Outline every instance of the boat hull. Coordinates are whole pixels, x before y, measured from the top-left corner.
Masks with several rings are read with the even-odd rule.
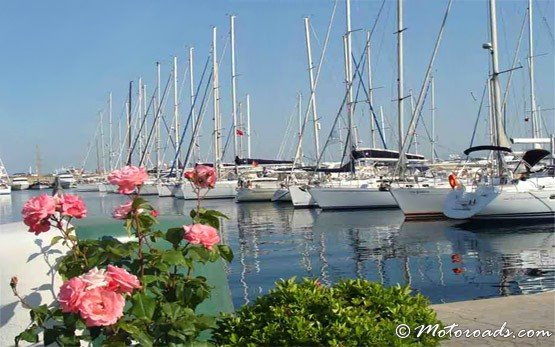
[[[214,188],[208,190],[205,194],[203,199],[230,199],[235,198],[236,194],[237,181],[217,181]],[[181,184],[181,194],[176,194],[177,198],[188,200],[196,200],[197,198],[196,193],[192,186],[189,182],[184,182],[186,183]]]
[[[11,189],[14,190],[25,190],[29,189],[30,185],[28,182],[14,182],[13,184],[12,182]]]
[[[11,194],[11,187],[9,186],[7,187],[0,187],[0,195],[7,195]]]
[[[452,190],[450,187],[433,187],[419,188],[391,188],[391,193],[398,204],[399,208],[403,211],[406,220],[435,219],[439,219],[446,218],[443,213],[443,205],[448,193]]]
[[[393,208],[398,207],[397,203],[389,191],[382,191],[377,188],[350,188],[328,187],[313,187],[308,190],[320,208],[324,210],[345,209],[362,209],[385,208]]]
[[[277,188],[268,188],[262,187],[248,188],[245,187],[237,189],[236,202],[266,202],[264,201],[270,202]]]
[[[271,199],[272,202],[291,202],[292,200],[291,195],[288,188],[280,188],[275,191]]]
[[[521,220],[532,219],[536,220],[541,219],[553,220],[555,217],[555,187],[544,189],[536,189],[525,191],[516,189],[510,185],[507,187],[500,186],[488,187],[479,187],[474,191],[467,192],[465,189],[458,189],[449,193],[444,204],[444,214],[448,217],[454,219],[489,220]]]
[[[307,208],[318,207],[315,201],[312,197],[308,190],[308,186],[291,185],[289,188],[291,199],[294,208]]]
[[[76,187],[76,190],[79,192],[98,192],[99,190],[99,184],[97,183],[78,183]]]

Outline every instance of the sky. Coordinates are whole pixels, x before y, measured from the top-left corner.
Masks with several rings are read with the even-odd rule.
[[[319,60],[334,4],[334,0],[148,1],[3,0],[0,15],[0,157],[10,173],[25,171],[36,165],[36,147],[40,152],[44,173],[69,165],[93,169],[97,166],[94,145],[100,111],[107,117],[108,93],[113,92],[114,138],[117,143],[117,121],[122,120],[129,82],[142,78],[149,94],[155,89],[156,61],[161,63],[163,81],[167,81],[174,55],[178,60],[180,122],[184,124],[189,112],[188,47],[195,47],[195,83],[199,82],[203,64],[209,56],[213,25],[218,28],[221,111],[225,134],[229,130],[231,115],[229,32],[229,14],[236,14],[237,99],[242,102],[244,116],[245,94],[250,94],[252,157],[260,158],[291,157],[296,144],[297,120],[296,106],[298,92],[303,94],[303,114],[308,100],[309,88],[303,18],[310,17],[313,59],[315,66]],[[489,72],[489,55],[481,46],[489,41],[487,2],[482,0],[454,0],[434,69],[437,151],[442,158],[461,153],[469,145],[479,108],[481,94]],[[383,107],[387,147],[395,148],[397,129],[396,92],[396,1],[387,0],[371,37],[374,108]],[[404,26],[405,94],[418,95],[448,0],[405,0]],[[535,87],[537,103],[542,109],[543,131],[553,133],[555,125],[555,69],[553,31],[555,27],[555,1],[534,0]],[[321,121],[320,142],[325,142],[345,94],[342,39],[346,29],[345,1],[338,0],[330,37],[316,91],[317,110]],[[508,96],[507,127],[509,136],[530,136],[530,123],[523,120],[529,107],[528,40],[525,30],[517,60],[523,67],[514,71]],[[499,57],[501,70],[511,69],[527,2],[502,0],[498,2]],[[366,32],[375,24],[382,0],[352,0],[353,53],[358,58],[364,48]],[[201,160],[211,160],[212,105],[208,102],[199,141]],[[361,102],[357,106],[355,117],[361,147],[370,145],[368,106]],[[430,156],[429,138],[424,127],[418,129],[418,152]],[[476,142],[488,143],[487,117],[481,114]],[[307,132],[302,149],[307,160],[314,158],[312,132]],[[423,110],[424,124],[431,129],[429,96]],[[327,157],[333,159],[341,152],[341,145],[336,143],[330,146]],[[171,97],[164,109],[169,121],[173,113]],[[408,97],[405,102],[405,118],[408,124],[410,101]],[[504,91],[508,74],[501,75],[501,86]],[[105,123],[105,148],[109,129]],[[167,149],[165,157],[169,162],[171,155]],[[227,153],[228,161],[232,153],[232,146]]]

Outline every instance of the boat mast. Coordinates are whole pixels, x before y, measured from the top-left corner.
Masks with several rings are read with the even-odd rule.
[[[232,96],[232,106],[233,126],[234,150],[234,154],[236,157],[238,152],[237,129],[237,111],[236,88],[236,69],[235,46],[235,16],[231,14],[230,19],[230,25],[231,47],[231,80],[232,86],[231,90]]]
[[[243,129],[243,120],[242,103],[240,100],[238,103],[238,113],[239,111],[238,118],[238,128],[241,132],[243,135],[240,136],[238,140],[239,140],[239,156],[243,158],[244,153],[243,146],[243,142],[244,133],[242,129]]]
[[[250,119],[251,121],[250,112],[250,95],[246,93],[246,103],[247,123],[247,130],[246,128],[247,134],[247,157],[251,159],[251,126]]]
[[[214,151],[214,163],[216,167],[219,176],[220,172],[221,161],[220,154],[220,130],[219,117],[220,119],[219,110],[219,79],[218,72],[217,49],[217,28],[213,26],[212,49],[213,80],[213,112],[214,128],[214,145],[213,143]]]
[[[371,60],[370,37],[370,31],[367,31],[366,44],[366,57],[368,84],[368,98],[369,106],[373,109],[373,92],[372,77]],[[371,140],[371,147],[375,149],[375,128],[374,115],[371,109],[369,111],[370,120]]]
[[[350,0],[346,0],[346,34],[344,38],[345,54],[345,69],[347,92],[348,95],[347,104],[349,136],[348,142],[349,160],[352,161],[352,150],[356,148],[357,140],[354,136],[353,111],[354,102],[353,104],[352,71],[351,46],[351,6]],[[354,165],[351,165],[351,172],[354,173]]]
[[[108,100],[109,106],[109,141],[108,152],[109,166],[109,170],[112,171],[113,169],[113,136],[112,129],[113,125],[112,110],[112,92],[110,92],[109,95],[109,102]]]
[[[532,0],[528,0],[528,32],[529,50],[528,54],[529,66],[530,96],[530,107],[532,127],[532,132],[533,138],[540,138],[541,136],[540,125],[536,107],[535,90],[534,60],[533,33],[533,17]],[[539,148],[539,144],[535,144],[536,147]]]
[[[131,115],[132,111],[132,87],[133,81],[129,81],[129,92],[127,106],[126,113],[127,111],[127,132],[128,152],[127,165],[131,165],[131,154],[132,140],[131,135],[132,137],[132,131],[131,127],[132,123]]]
[[[433,165],[435,162],[435,141],[436,143],[435,134],[435,80],[433,76],[431,78],[431,110],[430,108],[431,114],[431,161]]]
[[[314,135],[315,155],[316,157],[320,154],[319,133],[319,126],[316,105],[315,85],[313,72],[314,66],[312,60],[311,44],[309,28],[310,27],[309,18],[305,16],[304,20],[305,32],[307,54],[307,58],[309,77],[309,81],[311,97],[310,100],[313,119]]]
[[[489,0],[490,18],[490,25],[491,45],[490,49],[492,62],[492,73],[491,82],[492,86],[493,108],[494,126],[495,146],[506,147],[510,146],[503,129],[501,110],[500,111],[501,103],[500,89],[498,76],[499,74],[499,68],[497,46],[497,34],[496,11],[496,0]],[[501,175],[503,171],[503,164],[501,152],[498,152],[497,164],[498,174]]]
[[[174,114],[174,125],[175,147],[175,151],[176,157],[179,153],[179,121],[178,98],[178,81],[177,77],[178,73],[177,66],[177,58],[175,55],[173,58],[173,78]],[[179,163],[179,157],[177,157],[178,165]]]
[[[102,166],[101,171],[103,174],[106,170],[106,162],[105,158],[104,141],[104,128],[103,123],[104,111],[100,111],[100,134],[101,140],[100,138],[101,153],[100,151],[101,158],[101,162]]]
[[[399,155],[401,155],[403,146],[404,130],[404,107],[403,103],[404,99],[404,73],[403,69],[404,65],[403,58],[403,33],[405,29],[403,26],[403,0],[397,0],[397,61],[398,65],[397,94],[398,118],[398,139]],[[403,158],[398,159],[402,162]]]
[[[298,108],[299,128],[299,135],[298,154],[298,158],[300,161],[302,167],[302,157],[303,159],[302,150],[302,129],[303,125],[302,108],[302,93],[298,91]],[[297,158],[295,158],[296,162]]]
[[[157,161],[156,169],[156,174],[158,179],[160,176],[160,169],[162,157],[161,154],[161,93],[160,89],[161,87],[161,66],[160,62],[156,62],[157,83],[156,92],[157,90],[156,97],[156,102],[154,103],[156,108],[156,112],[154,114],[156,125],[155,123],[156,129],[156,163]],[[178,167],[179,170],[179,164]]]
[[[195,95],[194,84],[194,72],[193,68],[194,66],[193,61],[193,57],[194,47],[189,47],[189,65],[190,87],[190,95],[191,105],[192,123],[193,125],[192,130],[192,136],[195,136],[196,126],[196,118],[194,104]],[[193,161],[197,163],[199,156],[198,154],[197,141],[196,137],[193,141]]]
[[[139,146],[139,153],[143,153],[143,132],[141,128],[143,110],[142,109],[142,100],[143,96],[142,95],[143,91],[142,84],[142,78],[139,78],[138,83],[138,103],[136,112],[137,114],[137,120],[135,123],[134,127],[138,134],[137,134]]]
[[[143,128],[143,134],[142,134],[144,145],[144,149],[145,153],[149,155],[149,160],[151,160],[150,156],[150,152],[148,150],[148,143],[146,140],[146,132],[147,110],[148,112],[147,105],[147,85],[143,83],[142,88],[142,101],[143,107],[142,105],[143,112],[142,112],[144,125],[142,128]]]

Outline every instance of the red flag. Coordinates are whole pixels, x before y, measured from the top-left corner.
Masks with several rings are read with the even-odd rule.
[[[244,132],[240,129],[236,129],[236,135],[241,136],[245,135],[244,134]]]

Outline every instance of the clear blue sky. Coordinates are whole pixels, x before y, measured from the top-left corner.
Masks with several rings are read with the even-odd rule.
[[[44,171],[71,165],[80,166],[98,121],[98,111],[105,109],[108,91],[114,94],[114,115],[120,117],[129,81],[143,77],[151,91],[154,87],[155,61],[162,62],[163,81],[168,77],[172,56],[178,56],[182,74],[187,64],[187,47],[195,46],[197,82],[203,62],[209,54],[212,26],[218,26],[220,50],[229,36],[229,13],[236,14],[238,98],[242,100],[250,92],[253,135],[253,155],[257,157],[275,157],[294,109],[298,92],[308,95],[303,17],[310,16],[317,39],[313,36],[313,55],[318,60],[333,5],[333,0],[153,1],[36,1],[3,1],[0,13],[0,70],[0,154],[9,172],[25,171],[35,163],[35,146],[40,145]],[[488,55],[480,46],[488,40],[486,1],[455,0],[435,68],[438,148],[440,155],[459,153],[468,145],[478,108],[470,93],[479,98],[488,72]],[[405,89],[419,91],[447,0],[411,0],[405,2]],[[375,106],[383,106],[389,125],[396,130],[395,85],[395,1],[388,0],[373,37],[373,67],[375,91]],[[344,93],[342,39],[345,28],[345,1],[339,1],[331,38],[317,91],[318,110],[322,120],[322,141],[327,135]],[[554,29],[554,1],[535,0],[536,89],[538,105],[545,109],[555,107],[553,27]],[[498,1],[500,67],[505,70],[510,67],[527,1]],[[519,59],[525,67],[514,73],[508,113],[510,136],[522,136],[529,132],[529,124],[523,121],[529,90],[526,65],[527,35],[523,39]],[[353,29],[369,29],[374,22],[381,0],[352,1]],[[227,128],[230,118],[230,67],[228,50],[221,65],[222,114]],[[368,110],[361,105],[356,116],[363,145],[369,145]],[[201,143],[205,157],[210,150],[211,105],[206,117]],[[353,33],[353,50],[358,57],[363,47],[364,31]],[[549,131],[554,132],[554,112],[550,110],[542,113]],[[189,108],[188,90],[183,90],[180,113],[184,118]],[[423,128],[420,132],[420,151],[429,154],[428,142]],[[482,120],[479,143],[487,141],[485,124]],[[87,167],[94,168],[94,156],[90,156]],[[388,129],[388,141],[393,145],[393,132]],[[310,145],[305,151],[307,156],[314,156]],[[429,110],[425,119],[429,127]]]

